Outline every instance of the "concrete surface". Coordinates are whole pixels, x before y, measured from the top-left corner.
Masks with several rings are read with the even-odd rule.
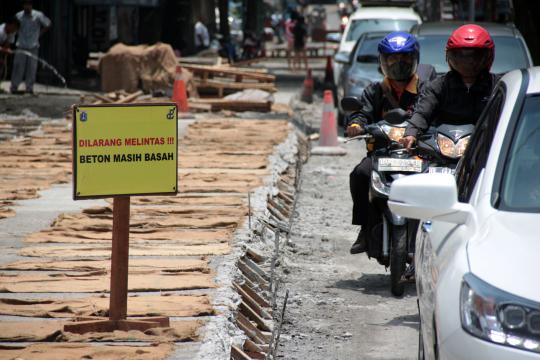
[[[338,157],[313,156],[303,168],[302,182],[289,245],[282,268],[285,283],[281,287],[291,289],[278,356],[286,360],[305,359],[315,360],[384,359],[417,359],[418,319],[414,284],[408,284],[404,298],[395,298],[390,294],[389,273],[374,260],[369,260],[365,254],[349,255],[349,248],[356,238],[359,228],[351,225],[352,204],[349,191],[349,173],[365,154],[364,143],[355,142],[344,145],[349,151],[347,156]]]

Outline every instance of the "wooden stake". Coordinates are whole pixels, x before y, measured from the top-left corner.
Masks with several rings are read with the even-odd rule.
[[[109,316],[110,320],[121,320],[126,319],[127,311],[128,279],[129,247],[130,197],[115,197],[113,204],[113,224],[112,245],[111,268],[110,297],[110,305]]]

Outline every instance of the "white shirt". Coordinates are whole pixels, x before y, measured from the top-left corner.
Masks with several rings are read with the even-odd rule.
[[[41,11],[33,10],[28,15],[23,11],[17,12],[16,17],[20,23],[19,33],[16,46],[25,49],[33,49],[39,47],[39,39],[42,27],[49,27],[51,23],[50,19],[45,16]]]
[[[0,46],[1,46],[7,42],[7,43],[12,44],[15,42],[15,38],[16,32],[9,34],[8,35],[5,29],[6,25],[5,23],[1,24],[0,25]]]
[[[210,42],[209,34],[207,28],[202,22],[198,21],[195,25],[195,44],[197,47],[202,46],[208,47]],[[202,45],[200,41],[200,40],[202,37]]]

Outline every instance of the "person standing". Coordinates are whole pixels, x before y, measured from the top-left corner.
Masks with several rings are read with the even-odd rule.
[[[290,12],[290,17],[285,21],[284,26],[285,37],[287,44],[287,57],[288,69],[292,69],[293,65],[294,47],[294,29],[297,19],[299,15],[294,10]]]
[[[202,17],[199,17],[198,20],[195,25],[195,44],[197,52],[199,52],[204,50],[208,48],[210,44],[210,39],[208,30],[203,21]]]
[[[11,51],[10,47],[15,41],[15,36],[19,28],[19,21],[15,18],[10,19],[5,23],[0,24],[0,51],[10,53]]]
[[[293,62],[293,71],[295,68],[295,64],[298,64],[297,69],[302,69],[302,61],[307,70],[308,66],[306,51],[307,35],[307,30],[304,17],[300,16],[297,21],[294,27],[293,34],[294,32],[294,44],[295,58]]]
[[[31,0],[23,0],[23,10],[19,12],[15,15],[20,24],[16,48],[34,55],[34,57],[19,52],[15,54],[11,83],[11,92],[16,93],[20,84],[24,78],[27,93],[33,93],[33,88],[35,81],[37,69],[37,59],[39,48],[39,38],[51,27],[51,20],[41,12],[33,9],[33,4]]]

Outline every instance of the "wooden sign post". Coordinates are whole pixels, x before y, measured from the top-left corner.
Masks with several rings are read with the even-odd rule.
[[[178,189],[177,150],[177,110],[174,104],[137,104],[120,106],[82,106],[74,108],[73,145],[74,199],[113,197],[113,214],[109,319],[91,318],[81,318],[76,322],[64,325],[64,331],[73,333],[104,332],[137,330],[144,331],[152,327],[170,327],[169,317],[150,317],[127,320],[129,253],[130,195],[176,194]]]

